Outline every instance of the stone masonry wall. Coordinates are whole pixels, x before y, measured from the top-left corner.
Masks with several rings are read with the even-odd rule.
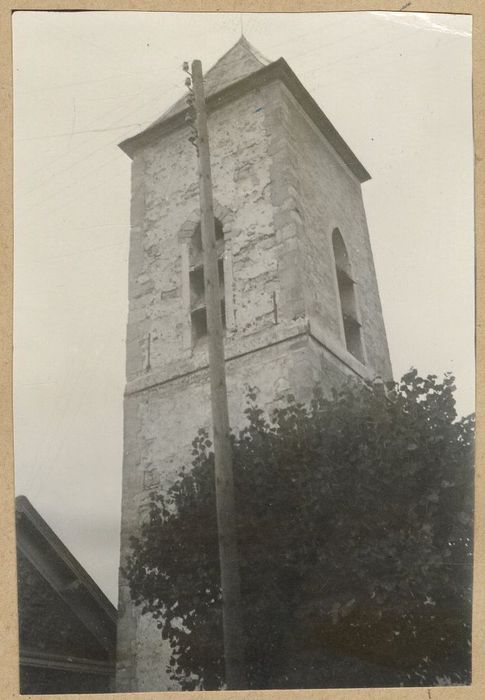
[[[281,84],[276,81],[219,108],[209,118],[215,213],[223,224],[225,240],[224,262],[227,324],[225,345],[231,425],[237,430],[244,421],[244,385],[259,386],[261,403],[268,411],[290,391],[301,400],[309,399],[316,380],[329,390],[348,375],[368,376],[391,373],[359,186]],[[127,351],[121,545],[121,564],[129,549],[129,539],[146,515],[151,489],[168,487],[183,464],[190,460],[190,444],[197,430],[210,424],[210,406],[206,340],[193,341],[190,328],[190,292],[188,288],[189,242],[199,217],[197,166],[195,150],[188,141],[189,130],[178,130],[139,150],[133,160]],[[170,689],[165,667],[169,652],[153,622],[132,606],[126,581],[120,576],[117,691]],[[336,288],[328,231],[334,219],[342,230],[362,287],[365,344],[372,365],[365,369],[344,348],[338,323]],[[365,309],[369,292],[369,312]]]
[[[189,130],[175,131],[135,155],[133,166],[133,205],[135,209],[131,246],[133,253],[130,262],[130,306],[128,328],[127,377],[128,381],[147,373],[147,339],[150,332],[150,371],[165,366],[173,360],[190,359],[193,355],[192,346],[183,348],[180,342],[184,323],[182,256],[179,234],[187,223],[197,222],[199,209],[197,164],[195,150],[188,141]],[[231,215],[230,230],[224,231],[233,248],[234,306],[237,311],[236,325],[246,333],[261,328],[272,314],[272,293],[276,280],[273,215],[269,189],[270,171],[263,110],[257,111],[261,100],[256,92],[230,104],[211,115],[209,122],[211,136],[212,170],[216,208],[228,209]]]
[[[288,160],[292,171],[292,214],[297,223],[304,290],[305,313],[316,335],[327,345],[336,349],[342,359],[352,365],[360,374],[379,375],[388,380],[392,375],[388,348],[365,214],[360,183],[331,147],[285,86],[280,85],[280,108],[284,115],[286,139],[291,156]],[[356,366],[356,359],[347,352],[343,335],[331,236],[335,228],[339,229],[344,239],[351,262],[362,327],[362,335],[367,369]]]
[[[190,444],[199,427],[210,427],[210,395],[207,369],[202,369],[192,375],[186,375],[165,383],[128,395],[125,400],[126,412],[130,419],[129,433],[130,439],[125,448],[125,466],[130,472],[129,488],[131,492],[125,505],[124,523],[128,515],[126,505],[131,511],[133,533],[148,512],[151,491],[160,487],[168,487],[179,468],[190,463]],[[269,411],[290,391],[303,400],[310,398],[315,381],[320,380],[327,388],[338,385],[349,370],[330,355],[324,357],[315,352],[303,323],[296,323],[293,337],[274,342],[254,351],[227,359],[227,377],[231,426],[243,427],[244,421],[244,386],[248,385],[260,387],[259,401]],[[125,634],[130,635],[128,640],[120,639],[120,643],[128,644],[129,658],[124,660],[130,675],[130,684],[123,689],[150,691],[170,688],[170,682],[164,670],[169,658],[169,651],[153,621],[143,616],[129,603],[129,593],[124,588],[122,617]]]
[[[177,471],[191,460],[190,449],[191,441],[200,427],[209,428],[210,414],[210,401],[208,371],[203,369],[193,375],[182,377],[126,397],[126,402],[132,423],[131,429],[136,435],[136,442],[126,448],[125,459],[132,469],[132,491],[129,504],[134,521],[133,526],[141,522],[148,512],[151,490],[170,485]],[[270,409],[273,396],[282,395],[301,382],[301,367],[308,363],[307,335],[303,333],[292,340],[286,340],[250,354],[227,361],[227,378],[230,401],[230,418],[232,426],[243,426],[244,388],[246,384],[262,386],[260,401]],[[132,621],[128,661],[132,676],[131,689],[150,691],[171,688],[164,669],[169,659],[169,650],[160,637],[160,632],[150,618],[142,616],[129,603],[128,591],[125,591],[123,615]]]
[[[184,247],[198,220],[198,189],[196,153],[188,141],[189,131],[176,131],[135,154],[132,175],[132,223],[129,290],[130,300],[127,340],[127,385],[125,403],[125,435],[121,548],[123,560],[129,548],[129,536],[135,533],[146,509],[151,488],[168,486],[183,462],[190,458],[190,443],[199,427],[209,425],[210,409],[206,341],[187,342],[187,329],[190,324],[185,290],[188,271],[184,264]],[[232,304],[233,319],[226,333],[226,355],[228,359],[228,380],[232,426],[242,425],[244,383],[262,386],[266,404],[277,394],[288,392],[301,349],[296,348],[305,329],[296,320],[283,327],[275,312],[281,293],[278,269],[281,246],[276,234],[271,186],[272,162],[270,151],[284,150],[284,143],[274,144],[274,135],[268,131],[267,113],[272,111],[273,85],[245,96],[212,114],[209,119],[215,211],[223,222],[225,237],[225,272],[230,281],[225,305]],[[160,659],[167,659],[167,650],[160,642],[159,631],[131,605],[126,582],[120,576],[120,618],[118,640],[118,690],[156,690],[170,686]]]

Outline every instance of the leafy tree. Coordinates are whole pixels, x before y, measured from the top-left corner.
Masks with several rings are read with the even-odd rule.
[[[269,419],[257,404],[256,390],[248,391],[247,426],[233,437],[234,469],[248,683],[251,688],[324,687],[371,685],[423,685],[470,682],[471,594],[474,418],[456,419],[453,376],[421,378],[413,369],[395,384],[349,382],[327,399],[318,388],[309,407],[291,397]],[[167,494],[153,493],[150,516],[133,543],[125,571],[134,601],[157,620],[162,636],[171,646],[170,674],[184,689],[223,687],[222,626],[212,444],[202,429],[193,442],[193,465],[183,468]]]

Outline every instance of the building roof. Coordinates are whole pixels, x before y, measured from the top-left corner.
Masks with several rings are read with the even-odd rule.
[[[283,58],[270,62],[253,47],[243,35],[234,46],[221,57],[207,72],[204,77],[204,83],[207,109],[209,113],[226,103],[257,87],[279,79],[284,83],[349,168],[361,182],[370,179],[370,175],[354,154]],[[185,125],[185,116],[188,110],[186,102],[187,92],[156,120],[142,131],[120,143],[120,148],[131,157],[139,147],[146,145],[156,138],[180,128]]]
[[[94,581],[40,515],[25,496],[18,496],[16,500],[17,548],[30,562],[55,592],[100,642],[105,649],[113,649],[117,615],[116,609]]]
[[[247,41],[245,37],[241,36],[237,43],[222,56],[207,72],[204,77],[204,89],[206,98],[269,64],[271,62],[263,56]],[[148,127],[149,130],[187,107],[186,100],[188,92],[178,100],[159,118]]]

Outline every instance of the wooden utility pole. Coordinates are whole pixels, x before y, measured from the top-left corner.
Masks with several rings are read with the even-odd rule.
[[[208,128],[201,61],[195,59],[192,63],[192,81],[196,122],[196,142],[198,150],[199,184],[206,312],[207,316],[209,364],[215,463],[215,483],[223,614],[223,630],[225,661],[225,680],[228,689],[244,689],[246,685],[244,666],[244,649],[241,607],[239,561],[237,540],[232,458],[225,369],[224,346],[214,219]]]

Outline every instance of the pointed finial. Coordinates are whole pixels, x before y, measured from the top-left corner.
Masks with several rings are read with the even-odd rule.
[[[243,13],[240,13],[240,17],[241,33],[241,37],[244,37],[243,17]]]

